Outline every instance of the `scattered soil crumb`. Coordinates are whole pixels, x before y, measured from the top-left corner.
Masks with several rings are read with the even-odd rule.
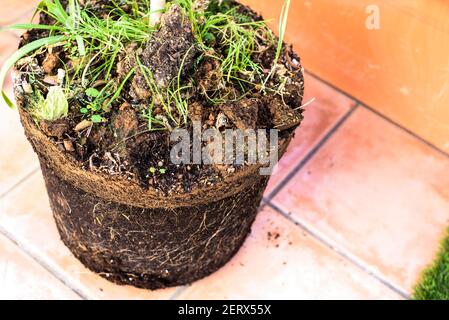
[[[270,240],[276,240],[280,237],[280,233],[276,231],[272,232],[268,232],[267,235],[267,239]]]

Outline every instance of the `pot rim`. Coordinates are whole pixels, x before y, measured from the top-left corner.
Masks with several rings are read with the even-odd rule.
[[[41,163],[57,173],[60,177],[77,187],[101,198],[144,208],[159,207],[175,207],[196,205],[226,198],[239,192],[253,183],[255,179],[260,178],[259,169],[264,167],[260,164],[248,165],[243,169],[227,175],[219,182],[211,186],[195,186],[188,193],[184,190],[166,194],[150,185],[146,189],[135,181],[122,176],[113,176],[104,172],[88,170],[81,168],[79,161],[70,157],[65,153],[60,151],[54,142],[39,129],[29,114],[25,109],[22,94],[15,91],[15,96],[22,124],[26,135],[39,157]],[[279,139],[279,155],[282,156],[294,134],[294,129],[287,137]]]

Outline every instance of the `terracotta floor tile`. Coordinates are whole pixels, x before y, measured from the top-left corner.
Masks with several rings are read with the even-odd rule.
[[[16,22],[18,19],[22,18],[27,15],[31,16],[34,10],[37,6],[40,1],[38,0],[0,0],[0,9],[1,7],[0,16],[0,26],[4,26],[9,25]]]
[[[314,98],[314,102],[306,106],[305,117],[301,126],[296,132],[296,136],[292,141],[287,152],[279,162],[277,167],[270,181],[265,194],[268,195],[304,157],[328,132],[338,121],[347,112],[355,105],[355,102],[335,90],[324,83],[307,74],[305,76],[305,91],[304,104],[310,101]]]
[[[22,250],[2,235],[0,235],[0,299],[77,299],[81,298],[31,258],[21,251]]]
[[[356,111],[310,162],[303,168],[274,200],[275,204],[318,233],[326,237],[337,246],[349,251],[383,274],[393,283],[410,292],[421,271],[433,258],[444,230],[449,223],[449,159],[409,135],[371,112],[361,108]]]
[[[298,227],[271,209],[266,207],[259,215],[253,227],[252,233],[242,248],[230,263],[216,273],[188,287],[178,298],[183,299],[333,299],[400,299],[395,293],[370,276],[344,260],[334,252],[320,243],[304,232]]]
[[[36,168],[38,167],[38,162],[36,157],[25,137],[17,112],[8,108],[1,98],[0,107],[1,114],[0,121],[0,145],[1,149],[0,168],[0,196],[16,183]],[[10,34],[5,34],[1,36],[0,48],[1,52],[0,63],[4,62],[4,53],[8,54],[15,50],[3,45],[8,43],[16,46],[18,39]],[[5,87],[8,96],[12,97],[11,81],[9,77]]]
[[[29,247],[31,251],[65,278],[70,285],[78,289],[89,298],[108,299],[166,299],[171,297],[176,289],[171,289],[152,292],[147,290],[142,290],[127,286],[118,286],[107,281],[84,268],[81,263],[72,256],[70,252],[61,242],[50,210],[43,180],[40,172],[35,174],[23,185],[16,189],[8,196],[0,201],[0,224],[7,230]]]

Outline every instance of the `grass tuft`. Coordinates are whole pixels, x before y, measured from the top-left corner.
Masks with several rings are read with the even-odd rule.
[[[4,80],[10,68],[20,59],[25,56],[32,56],[34,51],[61,42],[65,42],[65,50],[73,60],[80,60],[79,69],[73,76],[72,82],[76,82],[76,77],[81,73],[83,80],[90,79],[81,83],[86,90],[91,84],[103,76],[105,81],[110,80],[112,68],[116,65],[119,52],[123,51],[126,44],[132,42],[141,44],[148,40],[155,29],[149,25],[150,8],[149,3],[139,6],[140,10],[133,10],[131,14],[126,13],[121,7],[124,2],[111,1],[110,10],[106,17],[99,17],[85,8],[81,8],[78,0],[69,0],[68,14],[59,0],[42,0],[38,7],[38,12],[43,12],[55,20],[55,25],[33,24],[19,24],[8,27],[8,29],[38,29],[50,31],[49,36],[30,43],[17,51],[4,65],[0,73],[0,88],[3,88]],[[9,106],[14,108],[13,102],[3,92],[3,97]],[[124,3],[135,3],[135,1],[128,0]],[[111,87],[111,92],[116,92],[115,88]],[[102,92],[106,95],[110,95],[110,92]]]
[[[66,79],[61,85],[73,110],[79,110],[81,118],[89,118],[94,122],[99,122],[115,106],[126,101],[121,96],[123,89],[128,87],[132,75],[137,71],[142,73],[148,85],[151,95],[143,111],[143,115],[148,121],[149,130],[167,130],[185,125],[188,120],[189,97],[193,95],[196,86],[195,80],[190,77],[181,77],[181,71],[184,67],[185,57],[176,78],[165,88],[158,88],[153,78],[152,71],[138,61],[138,65],[119,83],[116,76],[116,69],[119,58],[129,54],[126,49],[132,44],[136,48],[142,48],[158,29],[158,25],[151,23],[157,3],[149,0],[111,0],[108,5],[99,12],[88,6],[81,6],[78,0],[68,0],[68,5],[65,9],[60,0],[43,0],[39,5],[37,11],[45,14],[54,21],[50,24],[20,24],[10,27],[14,29],[39,29],[45,31],[47,37],[25,45],[8,60],[0,72],[0,87],[8,71],[18,60],[26,56],[32,60],[49,52],[52,45],[62,46],[65,60],[64,64]],[[212,59],[218,65],[216,86],[209,91],[203,93],[208,101],[215,105],[240,99],[251,92],[280,91],[266,85],[273,74],[283,49],[283,41],[290,0],[285,0],[281,17],[280,37],[276,48],[276,37],[264,21],[256,21],[246,13],[245,9],[231,1],[204,1],[203,8],[196,8],[197,3],[192,0],[174,0],[167,3],[166,9],[173,5],[180,6],[189,20],[196,40],[195,47],[200,52],[194,65],[199,66],[203,59]],[[275,59],[271,71],[258,60],[261,54],[268,50],[275,50]],[[21,72],[28,75],[30,86],[40,86],[36,90],[41,90],[45,85],[25,66]],[[12,101],[3,93],[4,98],[9,106],[13,107]],[[43,97],[34,97],[38,105],[42,105]],[[287,79],[280,79],[280,84]],[[41,113],[35,113],[39,118]]]
[[[417,300],[449,300],[449,229],[446,234],[446,239],[442,242],[440,252],[436,260],[431,267],[430,267],[423,273],[421,281],[415,288],[414,297]]]

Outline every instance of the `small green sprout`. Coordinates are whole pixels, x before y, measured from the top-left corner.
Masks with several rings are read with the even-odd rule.
[[[91,121],[94,123],[100,123],[104,121],[103,117],[99,115],[92,115],[91,117]]]
[[[158,169],[154,167],[150,167],[148,170],[148,172],[154,175],[155,174],[158,172],[163,175],[164,174],[166,174],[167,170],[166,168],[160,168]]]
[[[148,169],[149,173],[154,174],[156,173],[156,168],[152,167],[151,167]]]
[[[88,88],[85,92],[88,97],[96,98],[100,96],[100,91],[95,88]]]

